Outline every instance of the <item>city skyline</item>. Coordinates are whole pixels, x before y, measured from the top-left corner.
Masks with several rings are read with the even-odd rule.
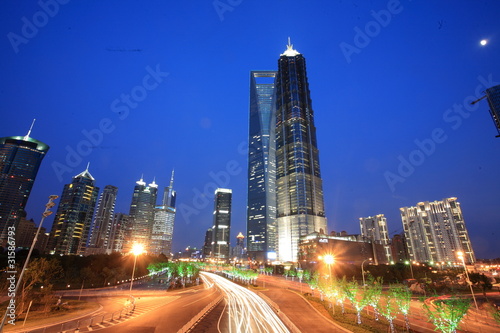
[[[500,183],[495,171],[500,167],[499,140],[485,101],[469,106],[484,90],[500,83],[499,40],[500,23],[496,19],[500,4],[494,1],[475,3],[460,0],[453,6],[402,1],[396,9],[388,5],[394,2],[307,4],[291,0],[285,9],[279,2],[242,2],[221,13],[210,2],[193,4],[87,4],[72,2],[59,6],[58,11],[36,26],[36,33],[22,27],[44,9],[37,4],[6,1],[0,19],[0,72],[1,137],[24,135],[35,117],[36,123],[30,136],[52,147],[42,163],[27,206],[28,217],[38,222],[48,195],[60,195],[61,189],[90,162],[97,186],[114,185],[120,190],[114,212],[127,213],[134,182],[142,176],[166,186],[170,170],[176,169],[177,210],[173,250],[202,245],[205,231],[212,223],[213,191],[219,186],[233,189],[232,241],[246,226],[248,111],[248,75],[252,70],[274,69],[289,36],[297,49],[307,57],[309,79],[314,102],[328,230],[359,233],[359,217],[385,214],[390,235],[403,230],[398,208],[454,196],[460,201],[476,258],[500,257],[495,228],[499,222],[496,212]],[[12,42],[12,33],[25,38],[17,44]],[[44,225],[49,231],[53,218],[48,218]],[[257,20],[266,20],[266,26],[255,26]],[[489,41],[484,47],[479,43],[483,38]],[[281,13],[270,19],[267,13]]]

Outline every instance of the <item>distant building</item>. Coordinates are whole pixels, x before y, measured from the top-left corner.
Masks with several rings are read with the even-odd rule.
[[[408,258],[408,251],[406,245],[405,239],[404,234],[398,234],[394,235],[391,241],[391,251],[394,264],[395,263],[400,262],[404,262],[409,259]]]
[[[457,252],[460,251],[464,253],[464,258],[466,263],[474,263],[476,260],[465,224],[460,205],[456,198],[446,198],[441,201],[427,202],[421,202],[412,207],[404,207],[400,209],[404,232],[410,260],[418,262],[454,262],[458,260]]]
[[[115,213],[113,219],[112,226],[110,234],[110,239],[113,241],[111,246],[112,252],[124,252],[128,248],[125,245],[126,242],[131,240],[132,229],[131,220],[128,214],[121,213]]]
[[[68,255],[83,255],[85,252],[87,240],[93,217],[97,199],[99,188],[95,186],[95,180],[90,173],[87,165],[87,169],[73,178],[72,183],[65,185],[59,203],[57,211],[52,227],[49,244],[49,253]]]
[[[27,248],[31,247],[38,228],[33,219],[29,220],[23,217],[22,217],[16,229],[16,247]],[[42,227],[41,226],[37,241],[34,248],[41,252],[45,251],[49,237],[46,233],[46,228]]]
[[[322,183],[314,115],[307,76],[305,58],[293,48],[289,41],[287,48],[278,61],[278,71],[275,82],[276,96],[276,177],[278,249],[278,259],[283,262],[297,261],[299,238],[315,232],[327,232]]]
[[[268,259],[276,259],[276,190],[275,186],[276,170],[275,141],[275,108],[276,104],[275,95],[275,83],[276,71],[251,71],[250,76],[250,105],[249,128],[248,171],[247,224],[247,237],[248,256],[253,260],[264,261]]]
[[[210,258],[212,253],[212,229],[210,228],[206,231],[205,238],[202,252],[203,254],[203,258]]]
[[[232,195],[232,189],[217,188],[215,192],[212,234],[212,258],[216,260],[227,261],[229,260],[230,250],[230,235],[231,217]]]
[[[173,233],[176,213],[175,203],[176,199],[176,193],[173,188],[174,172],[172,172],[171,178],[169,186],[164,189],[164,194],[162,204],[161,206],[157,206],[154,211],[154,221],[152,230],[150,252],[156,255],[163,254],[168,257],[171,257]]]
[[[142,178],[136,182],[130,207],[129,215],[131,220],[131,238],[124,245],[124,251],[127,252],[132,248],[133,244],[142,244],[148,253],[150,250],[150,242],[154,220],[154,209],[156,205],[157,197],[157,190],[158,186],[154,181],[147,186]]]
[[[21,217],[26,216],[25,209],[33,185],[42,161],[49,149],[49,146],[42,142],[29,137],[31,128],[26,136],[13,136],[0,138],[0,245],[6,246],[7,238],[7,227],[12,226],[17,227]]]
[[[237,235],[236,240],[236,245],[232,248],[232,252],[231,259],[241,260],[243,259],[247,259],[247,253],[245,247],[245,243],[244,241],[245,237],[241,232]]]
[[[106,185],[99,198],[96,212],[88,241],[86,252],[87,255],[92,254],[102,254],[106,253],[109,254],[114,250],[112,249],[113,243],[112,234],[113,223],[115,204],[118,192],[118,188],[111,185]]]
[[[299,260],[309,263],[319,262],[321,255],[330,254],[334,256],[336,262],[356,264],[360,264],[365,260],[376,257],[380,258],[377,264],[387,264],[384,246],[381,244],[376,244],[360,235],[336,236],[327,235],[322,233],[315,232],[300,238],[299,247]]]
[[[378,215],[359,219],[360,225],[361,235],[366,238],[376,243],[384,245],[386,261],[389,262],[393,261],[388,232],[387,227],[387,221],[383,213]],[[377,258],[373,258],[376,265],[380,258],[375,257]]]

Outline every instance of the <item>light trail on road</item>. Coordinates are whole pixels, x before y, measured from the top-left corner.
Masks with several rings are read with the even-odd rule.
[[[206,272],[201,272],[201,274],[213,281],[217,286],[221,290],[225,293],[227,302],[229,322],[229,333],[242,333],[267,332],[271,333],[290,332],[266,302],[261,298],[251,291],[215,274]]]

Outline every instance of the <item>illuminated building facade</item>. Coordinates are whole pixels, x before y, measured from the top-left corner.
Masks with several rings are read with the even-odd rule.
[[[229,259],[230,251],[230,231],[231,217],[232,195],[232,189],[227,189],[217,188],[215,193],[212,234],[212,252],[211,259],[226,261]]]
[[[88,168],[73,178],[72,183],[65,185],[60,199],[58,207],[52,227],[49,251],[54,254],[71,255],[84,255],[87,241],[94,213],[99,190],[95,185],[95,180],[89,172]]]
[[[416,206],[399,208],[400,210],[407,247],[410,260],[418,262],[456,262],[458,259],[456,252],[460,251],[464,253],[465,262],[470,263],[475,263],[475,257],[462,213],[460,205],[456,198],[446,198],[441,201],[427,202],[420,202]]]
[[[110,235],[110,239],[112,239],[112,244],[111,246],[112,252],[123,252],[124,248],[127,249],[127,246],[124,246],[126,242],[131,240],[131,226],[132,228],[131,221],[129,215],[122,213],[114,213],[113,221]]]
[[[123,251],[128,252],[132,247],[134,243],[142,244],[148,253],[150,250],[150,242],[154,220],[154,209],[156,205],[158,185],[154,181],[148,185],[141,178],[135,185],[129,213],[131,228],[130,239],[125,242]]]
[[[29,137],[30,132],[25,136],[16,136],[0,138],[0,245],[5,245],[7,241],[7,234],[8,226],[12,226],[17,227],[21,217],[25,216],[25,208],[33,185],[40,166],[42,161],[49,149],[49,146],[39,141]]]
[[[278,257],[280,261],[297,261],[299,237],[315,232],[327,232],[327,224],[325,214],[321,174],[314,121],[314,116],[307,77],[305,58],[288,43],[287,49],[279,58],[275,84],[276,96],[276,179],[277,205]]]
[[[276,175],[275,144],[275,100],[274,96],[275,90],[274,82],[277,72],[273,71],[251,71],[250,76],[250,105],[249,128],[248,173],[247,220],[247,235],[248,257],[254,260],[276,259],[276,202],[275,179]]]
[[[382,244],[384,248],[385,252],[385,258],[387,262],[393,261],[391,248],[389,236],[387,228],[387,221],[383,213],[378,215],[359,219],[360,225],[361,235],[366,238],[370,240],[374,243]],[[372,258],[375,262],[377,264],[379,257]]]
[[[173,232],[176,213],[175,203],[176,199],[176,192],[173,188],[174,172],[172,172],[171,178],[169,186],[164,189],[164,193],[162,205],[155,208],[154,219],[152,230],[150,252],[157,255],[162,254],[171,258]]]
[[[87,255],[92,254],[111,253],[112,251],[113,242],[112,233],[115,204],[118,192],[118,188],[111,185],[106,185],[99,198],[96,211],[87,246],[86,253]]]

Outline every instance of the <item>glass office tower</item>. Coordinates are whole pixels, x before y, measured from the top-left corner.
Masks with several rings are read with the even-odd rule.
[[[232,189],[217,188],[215,193],[212,234],[212,258],[219,261],[229,261],[230,239],[231,209],[232,203]]]
[[[25,215],[24,211],[33,185],[38,171],[42,161],[49,149],[49,146],[39,141],[29,137],[29,133],[25,136],[16,136],[0,138],[0,245],[5,246],[7,239],[7,227],[12,226],[17,227],[21,217]]]
[[[248,257],[254,260],[262,261],[276,258],[276,202],[275,179],[276,172],[275,157],[275,101],[274,94],[276,71],[252,71],[250,75],[250,106],[249,129],[248,174],[247,220],[247,249]]]
[[[279,261],[297,261],[299,237],[318,231],[327,232],[327,224],[325,214],[319,159],[314,121],[314,117],[307,78],[305,58],[288,43],[287,50],[279,57],[275,88],[276,92],[276,181],[277,203],[278,255]]]

